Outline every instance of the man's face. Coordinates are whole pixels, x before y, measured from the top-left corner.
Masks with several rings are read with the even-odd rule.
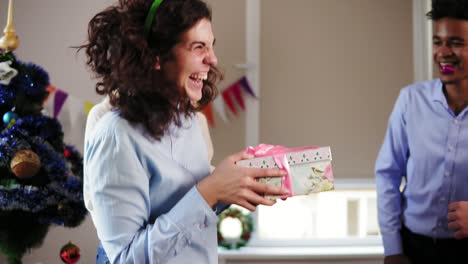
[[[442,19],[435,21],[433,25],[433,56],[434,62],[438,68],[440,73],[440,77],[443,83],[450,84],[454,84],[459,82],[468,78],[468,21],[464,20],[449,18],[442,18]]]
[[[215,42],[210,21],[206,19],[202,19],[186,32],[182,35],[181,40],[172,50],[174,58],[163,65],[163,69],[168,80],[172,81],[177,85],[179,89],[184,90],[192,103],[198,102],[202,97],[202,90],[211,67],[217,64],[217,59],[213,49],[214,42]]]

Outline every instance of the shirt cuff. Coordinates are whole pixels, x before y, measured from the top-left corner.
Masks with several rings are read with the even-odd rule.
[[[231,204],[227,204],[222,202],[219,202],[215,205],[214,210],[215,214],[218,215],[220,214],[225,210],[230,207]]]
[[[382,234],[382,237],[384,249],[384,255],[387,256],[401,254],[403,253],[401,237],[400,231],[395,233],[390,233]]]
[[[211,225],[216,225],[218,219],[215,213],[198,191],[194,185],[190,190],[170,211],[166,214],[172,221],[182,232],[187,239],[191,241],[191,233],[195,230],[202,230]]]

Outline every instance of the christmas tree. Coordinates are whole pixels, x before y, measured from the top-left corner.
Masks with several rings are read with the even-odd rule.
[[[4,31],[5,35],[0,40],[0,115],[4,117],[0,133],[0,250],[7,256],[10,264],[21,263],[22,256],[30,249],[40,245],[48,232],[49,226],[54,224],[69,227],[77,227],[84,219],[87,213],[83,202],[82,183],[82,157],[75,148],[64,143],[61,125],[57,120],[42,114],[42,106],[48,95],[49,77],[46,71],[37,65],[20,61],[13,53],[18,45],[18,40],[13,28],[12,17],[12,0],[10,0],[7,26]]]

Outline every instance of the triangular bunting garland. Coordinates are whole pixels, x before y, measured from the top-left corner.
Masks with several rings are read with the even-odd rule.
[[[233,101],[231,97],[232,90],[234,86],[235,85],[231,85],[229,88],[225,89],[222,93],[222,97],[225,103],[233,114],[236,116],[237,116],[237,111],[234,105]]]
[[[50,85],[46,87],[46,90],[48,93],[46,97],[43,102],[42,106],[44,106],[47,102],[53,93],[55,93],[56,89],[53,85]]]
[[[54,106],[53,111],[54,109],[53,116],[55,118],[57,118],[68,96],[68,94],[63,91],[59,89],[57,89],[55,93],[54,102]]]
[[[220,96],[210,103],[202,110],[206,117],[209,125],[214,129],[215,125],[214,110],[218,113],[221,120],[227,123],[229,119],[226,113],[225,104],[234,116],[238,116],[239,109],[245,112],[246,108],[244,94],[243,90],[254,98],[258,98],[245,76],[239,79],[222,91]],[[62,112],[66,111],[69,120],[73,126],[78,125],[81,119],[86,118],[95,104],[90,102],[71,97],[68,93],[53,86],[54,85],[50,85],[46,88],[48,94],[43,103],[43,113],[52,113],[53,118],[58,118],[61,113]],[[235,105],[237,104],[239,108]]]
[[[210,126],[210,127],[214,127],[215,125],[213,112],[213,108],[212,103],[210,103],[202,110],[205,115]]]
[[[227,123],[228,121],[225,111],[223,99],[221,97],[217,97],[212,103],[214,108],[219,115],[223,122]]]
[[[245,76],[243,77],[239,80],[239,84],[243,87],[245,91],[251,95],[252,97],[256,98],[257,96],[255,94],[246,77]]]
[[[239,84],[240,83],[235,83],[232,87],[232,93],[237,102],[243,111],[245,111],[245,106],[243,97],[241,87]]]
[[[87,117],[91,109],[94,105],[93,103],[88,102],[84,102],[85,112],[85,114]]]

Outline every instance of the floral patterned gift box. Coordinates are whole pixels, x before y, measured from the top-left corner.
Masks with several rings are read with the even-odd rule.
[[[306,195],[311,193],[334,190],[334,179],[331,164],[332,157],[330,147],[316,147],[314,146],[288,149],[282,146],[277,146],[261,144],[254,148],[250,147],[246,151],[256,157],[252,159],[238,161],[237,164],[241,166],[255,168],[280,168],[289,173],[283,177],[269,177],[259,178],[259,181],[273,185],[282,187],[289,190],[289,194],[281,197],[273,196],[265,196],[270,199],[283,198],[300,195]]]

